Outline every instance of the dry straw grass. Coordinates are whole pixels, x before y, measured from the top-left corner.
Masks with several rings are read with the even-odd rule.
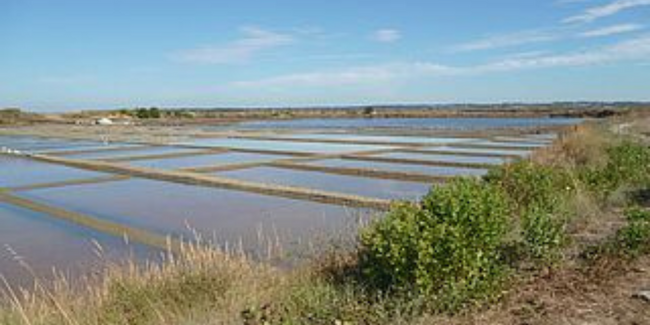
[[[6,299],[6,307],[0,310],[0,323],[8,325],[23,325],[136,324],[240,324],[240,313],[249,306],[270,300],[287,281],[287,277],[271,267],[252,262],[243,255],[230,255],[201,244],[182,244],[180,253],[167,253],[161,263],[139,263],[134,261],[117,264],[111,263],[99,274],[72,283],[62,276],[50,284],[35,278],[34,287],[29,290],[11,287],[3,277],[3,294]]]

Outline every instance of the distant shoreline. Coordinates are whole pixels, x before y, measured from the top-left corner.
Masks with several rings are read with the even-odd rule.
[[[131,124],[160,125],[190,125],[225,124],[249,121],[273,120],[315,119],[364,118],[531,118],[603,118],[622,115],[630,111],[650,109],[650,104],[642,103],[564,103],[562,104],[509,104],[487,105],[417,105],[326,107],[316,108],[234,108],[214,109],[197,108],[173,109],[156,107],[107,110],[95,110],[60,113],[31,113],[16,109],[0,110],[0,124],[9,125],[50,123],[59,124],[91,124],[101,118],[107,118]]]

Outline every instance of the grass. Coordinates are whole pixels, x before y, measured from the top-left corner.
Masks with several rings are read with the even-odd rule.
[[[650,148],[636,140],[611,134],[600,125],[580,128],[528,160],[505,166],[493,171],[484,179],[458,179],[443,187],[433,189],[419,204],[399,203],[382,219],[363,230],[357,247],[347,250],[336,250],[295,269],[282,270],[238,256],[227,255],[199,243],[183,245],[177,253],[168,255],[163,263],[108,265],[106,272],[86,280],[81,287],[61,280],[49,285],[39,280],[31,291],[5,288],[6,304],[0,310],[0,323],[10,325],[99,325],[192,324],[380,324],[475,323],[487,319],[497,323],[525,323],[552,315],[544,313],[556,298],[568,303],[551,310],[559,314],[570,311],[584,294],[595,287],[610,288],[603,283],[617,279],[611,271],[612,267],[624,271],[626,265],[647,258],[650,251],[650,212],[635,205],[632,194],[650,188]]]

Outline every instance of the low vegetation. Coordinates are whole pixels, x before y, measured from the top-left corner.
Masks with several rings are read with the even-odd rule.
[[[444,187],[431,191],[418,205],[402,204],[395,207],[386,217],[366,230],[361,238],[360,263],[364,278],[372,287],[388,292],[415,294],[427,302],[433,310],[456,311],[472,301],[484,300],[496,295],[505,275],[505,264],[500,250],[505,244],[509,226],[509,206],[506,196],[498,186],[471,179],[458,179]]]
[[[17,108],[5,108],[0,110],[0,125],[11,125],[29,122],[37,121],[38,119],[32,114],[25,113],[21,109]]]
[[[358,324],[459,323],[471,315],[485,313],[478,319],[495,319],[500,323],[519,323],[526,315],[543,313],[543,306],[527,307],[531,299],[525,299],[515,315],[500,319],[501,306],[518,301],[519,287],[528,288],[541,281],[548,286],[588,287],[593,279],[610,279],[612,267],[620,269],[650,254],[650,213],[635,193],[650,189],[650,148],[638,139],[612,133],[599,124],[581,128],[557,141],[556,145],[528,159],[497,168],[481,179],[457,179],[442,187],[435,188],[418,203],[396,203],[387,215],[362,231],[356,248],[348,251],[336,251],[295,270],[280,270],[236,256],[228,256],[200,246],[186,246],[181,254],[171,255],[163,264],[114,266],[83,290],[64,285],[19,292],[6,290],[9,303],[0,313],[0,323],[5,324],[305,324]],[[554,273],[561,283],[550,285],[546,282]]]

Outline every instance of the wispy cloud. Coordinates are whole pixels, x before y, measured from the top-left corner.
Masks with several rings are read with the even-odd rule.
[[[290,87],[331,87],[374,84],[380,85],[392,82],[427,77],[454,76],[468,76],[480,74],[560,67],[571,67],[588,66],[627,61],[645,61],[650,54],[650,35],[647,35],[619,42],[609,46],[580,52],[571,52],[560,54],[547,54],[541,53],[501,59],[477,65],[463,66],[452,66],[429,62],[394,63],[381,65],[357,67],[334,71],[321,71],[283,75],[264,79],[234,82],[230,85],[237,88],[258,89],[276,89]]]
[[[249,61],[255,55],[263,51],[287,45],[294,42],[294,37],[288,34],[274,32],[256,27],[244,27],[240,30],[242,37],[236,40],[226,44],[213,46],[205,46],[197,48],[179,51],[172,55],[172,59],[181,62],[207,64],[220,64],[241,63]]]
[[[448,66],[430,63],[420,62],[413,63],[393,63],[371,66],[352,67],[347,69],[332,71],[324,71],[290,74],[258,80],[233,82],[232,86],[240,88],[256,88],[260,87],[279,88],[293,85],[302,87],[317,86],[333,86],[367,84],[384,84],[402,78],[410,78],[425,75],[435,75],[456,74],[455,68]]]
[[[602,37],[614,35],[631,32],[638,31],[644,28],[644,26],[639,24],[618,24],[620,25],[615,25],[597,29],[592,30],[584,32],[578,36],[588,38],[598,37]]]
[[[565,19],[564,23],[586,23],[594,21],[598,19],[614,15],[625,10],[643,6],[650,6],[650,0],[617,0],[604,5],[589,8],[582,13]]]
[[[501,35],[488,36],[480,39],[456,45],[451,47],[451,51],[456,52],[466,52],[502,48],[535,43],[548,42],[556,40],[560,37],[552,32],[545,30],[532,30],[530,31],[526,31]]]
[[[386,43],[390,43],[395,42],[401,39],[402,35],[400,31],[395,29],[380,29],[375,31],[372,35],[372,39],[378,42]]]

